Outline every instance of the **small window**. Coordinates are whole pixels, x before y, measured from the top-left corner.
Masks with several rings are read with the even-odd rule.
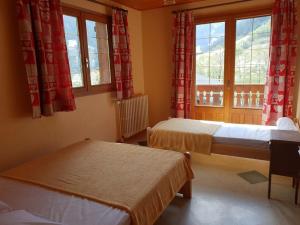
[[[65,32],[70,68],[71,72],[72,84],[75,94],[79,95],[83,95],[109,91],[114,90],[113,82],[114,78],[112,74],[111,63],[111,40],[110,42],[111,35],[109,23],[110,18],[106,16],[87,13],[76,9],[68,8],[64,8],[64,17],[63,15]]]

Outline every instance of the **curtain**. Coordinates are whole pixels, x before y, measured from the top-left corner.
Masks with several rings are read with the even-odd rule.
[[[265,88],[262,122],[266,125],[272,125],[276,123],[277,119],[284,116],[289,117],[293,117],[293,91],[295,79],[297,44],[297,33],[296,3],[294,0],[276,0],[273,8],[272,17],[272,25],[270,51],[270,59]]]
[[[191,12],[181,12],[177,13],[174,19],[173,36],[173,62],[172,93],[172,113],[174,117],[186,118],[190,118],[191,104],[191,86],[193,62],[194,31],[194,24],[193,17]]]
[[[128,98],[132,97],[134,93],[133,88],[132,67],[129,44],[128,24],[127,17],[127,12],[123,10],[113,9],[112,18],[112,27],[113,49],[114,67],[116,84],[117,94],[117,99],[121,99]]]
[[[16,0],[17,15],[21,45],[21,49],[25,66],[31,101],[33,112],[33,118],[37,118],[43,116],[50,116],[59,111],[70,111],[75,110],[75,103],[72,88],[70,72],[64,33],[62,11],[59,0]]]

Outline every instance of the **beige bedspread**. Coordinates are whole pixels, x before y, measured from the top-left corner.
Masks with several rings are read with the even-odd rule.
[[[184,119],[173,118],[166,121],[162,121],[152,128],[150,134],[148,134],[148,145],[155,148],[167,149],[179,151],[183,152],[186,151],[192,151],[206,154],[210,154],[211,150],[212,140],[212,135],[222,126],[216,122],[215,124],[207,123],[198,120]]]
[[[28,182],[71,194],[83,197],[121,209],[126,211],[130,214],[133,225],[152,225],[162,212],[168,205],[185,182],[193,178],[192,170],[183,154],[173,152],[142,147],[138,146],[97,141],[84,141],[65,148],[65,149],[24,164],[1,174],[2,176]]]

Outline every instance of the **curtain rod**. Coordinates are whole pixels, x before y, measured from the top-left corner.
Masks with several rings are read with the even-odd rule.
[[[115,9],[121,10],[125,12],[128,12],[128,10],[118,7],[105,3],[100,2],[96,0],[87,0],[87,1],[102,5],[103,6]]]
[[[201,7],[197,7],[185,9],[172,11],[173,14],[176,13],[188,11],[192,11],[196,10],[209,8],[222,6],[231,5],[233,4],[246,2],[253,1],[251,0],[237,0],[235,1],[229,2],[216,4],[212,5],[203,6]]]

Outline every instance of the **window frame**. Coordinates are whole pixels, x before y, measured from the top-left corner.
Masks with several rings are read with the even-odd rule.
[[[87,10],[64,5],[62,7],[63,15],[72,16],[77,18],[78,26],[79,38],[80,44],[81,60],[83,79],[83,87],[73,87],[73,91],[74,95],[78,97],[82,96],[98,94],[101,93],[112,92],[116,90],[115,83],[115,78],[113,62],[112,36],[111,22],[112,18],[111,16],[104,15]],[[110,65],[111,83],[105,84],[95,85],[91,85],[90,65],[87,66],[90,60],[89,57],[87,37],[86,20],[90,20],[106,24],[108,29],[109,53]],[[88,60],[86,63],[86,58]]]
[[[270,16],[272,15],[272,7],[268,7],[264,8],[255,10],[229,13],[225,13],[199,15],[195,15],[195,30],[194,37],[195,35],[194,50],[194,56],[196,56],[196,25],[203,24],[219,22],[225,22],[225,38],[224,61],[224,85],[223,106],[205,105],[198,105],[196,100],[196,57],[194,57],[194,63],[192,85],[193,90],[192,93],[193,107],[218,108],[223,108],[227,111],[229,111],[229,108],[236,109],[245,109],[262,110],[262,108],[254,108],[250,107],[244,108],[234,107],[233,102],[233,93],[235,73],[236,39],[236,24],[237,20],[243,19],[247,19],[255,17]]]

